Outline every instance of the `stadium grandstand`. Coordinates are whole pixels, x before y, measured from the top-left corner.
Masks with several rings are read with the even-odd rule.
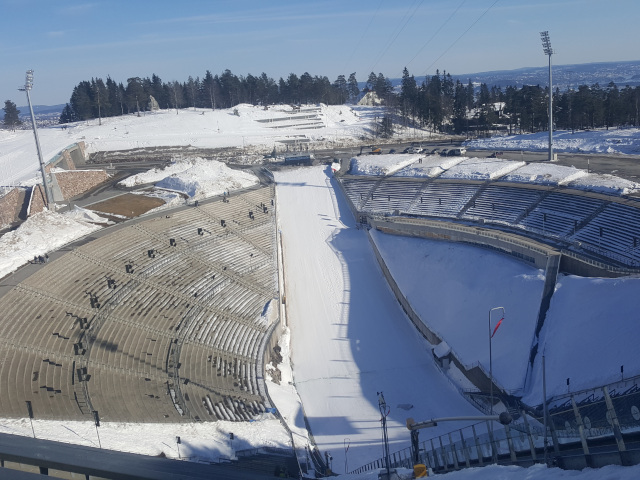
[[[2,356],[0,368],[0,412],[3,417],[25,417],[27,400],[38,419],[91,419],[94,411],[105,421],[134,422],[185,422],[217,420],[246,421],[270,406],[264,394],[262,355],[266,341],[277,322],[278,310],[270,304],[278,295],[273,186],[266,186],[166,214],[156,214],[100,231],[65,249],[66,253],[4,292],[0,299]]]

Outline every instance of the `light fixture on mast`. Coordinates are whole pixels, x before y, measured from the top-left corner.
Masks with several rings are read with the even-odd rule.
[[[25,91],[27,96],[28,103],[32,124],[40,167],[45,193],[47,208],[51,208],[53,205],[53,199],[50,182],[48,181],[44,163],[41,151],[35,118],[30,98],[30,91],[33,87],[33,70],[31,69],[26,72],[25,86],[18,89],[21,91]]]
[[[552,103],[553,94],[552,83],[552,78],[551,57],[554,52],[552,48],[548,31],[540,32],[544,54],[548,56],[549,60],[549,104],[548,108],[549,128],[549,161],[553,161],[553,145],[552,141],[553,135],[553,126]]]

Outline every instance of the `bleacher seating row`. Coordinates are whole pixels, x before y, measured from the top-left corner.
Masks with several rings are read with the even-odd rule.
[[[258,390],[259,348],[269,326],[258,320],[268,302],[277,296],[277,276],[273,187],[265,187],[166,215],[157,216],[97,238],[52,261],[0,298],[0,343],[0,416],[23,417],[27,414],[25,401],[31,401],[36,418],[59,419],[86,419],[94,408],[104,421],[163,422],[226,419],[244,421],[264,411],[264,402]]]
[[[561,187],[546,187],[522,184],[507,184],[503,182],[479,182],[432,179],[374,178],[347,176],[341,180],[348,197],[356,209],[363,213],[385,215],[400,215],[447,218],[513,228],[565,244],[566,248],[597,256],[630,267],[640,267],[640,203],[611,196],[597,195]]]

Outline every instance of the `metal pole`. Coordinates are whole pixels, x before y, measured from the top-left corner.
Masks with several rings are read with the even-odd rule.
[[[549,113],[549,161],[554,161],[553,154],[553,113],[552,108],[553,101],[552,78],[552,50],[550,50],[549,56],[549,107],[548,105]]]
[[[34,136],[39,160],[41,173],[43,180],[43,186],[45,191],[45,195],[48,209],[50,204],[53,204],[53,198],[49,183],[47,182],[47,178],[45,170],[45,165],[41,151],[35,118],[29,93],[33,85],[33,70],[28,70],[26,74],[26,80],[24,89],[20,89],[26,92]]]
[[[543,406],[544,438],[544,463],[548,466],[548,453],[547,449],[548,443],[547,414],[546,395],[546,371],[545,356],[543,352],[542,359],[543,387]]]
[[[97,437],[99,444],[99,448],[101,448],[101,441],[99,436],[98,427],[99,426],[95,425],[96,433],[97,433]]]
[[[549,161],[553,161],[553,149],[552,138],[553,126],[552,103],[553,90],[552,87],[552,62],[551,57],[554,52],[551,46],[550,39],[548,31],[540,32],[544,54],[549,56],[549,104],[548,108],[549,128]]]

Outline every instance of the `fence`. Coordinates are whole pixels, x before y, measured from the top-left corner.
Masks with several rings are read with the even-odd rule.
[[[625,382],[555,398],[547,402],[547,429],[545,434],[543,407],[532,408],[521,405],[519,411],[512,412],[515,419],[511,424],[505,426],[489,421],[477,423],[418,443],[417,459],[411,446],[390,455],[390,468],[410,468],[417,463],[422,463],[436,471],[440,472],[493,463],[527,466],[552,459],[554,463],[567,468],[578,469],[603,466],[608,464],[631,465],[640,463],[640,450],[638,446],[640,427],[640,377],[635,377]],[[386,461],[381,458],[358,468],[350,473],[360,473],[384,467]]]

